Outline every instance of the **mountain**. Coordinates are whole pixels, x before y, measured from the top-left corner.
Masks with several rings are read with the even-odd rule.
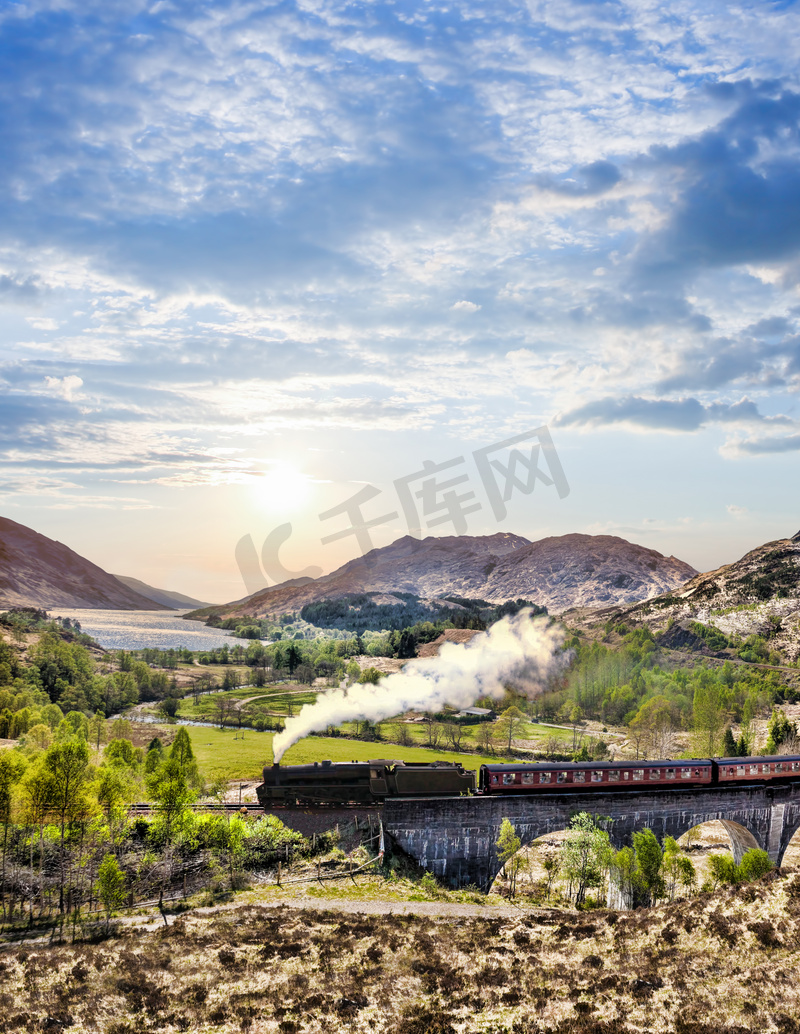
[[[76,608],[102,608],[132,610],[160,610],[168,608],[142,595],[118,581],[115,577],[60,543],[6,518],[0,517],[0,607],[31,606],[48,609],[53,607]]]
[[[407,536],[349,562],[328,575],[300,585],[285,583],[262,591],[242,601],[208,609],[196,614],[198,618],[212,615],[265,617],[298,611],[307,604],[361,592],[408,592],[425,597],[459,596],[497,602],[519,598],[529,599],[555,612],[571,607],[627,603],[648,598],[682,584],[697,571],[683,562],[614,536],[566,535],[532,542],[518,535],[499,533],[489,536],[430,537],[420,540]]]
[[[710,572],[696,575],[680,587],[664,595],[627,609],[620,616],[645,623],[655,632],[661,633],[661,642],[668,646],[692,645],[688,639],[692,636],[691,623],[696,622],[718,629],[726,636],[746,637],[756,634],[768,641],[768,647],[794,662],[800,657],[800,536],[799,532],[792,537],[768,542],[750,551],[737,561]]]
[[[643,600],[678,586],[697,573],[694,568],[672,556],[666,557],[657,551],[615,536],[570,534],[535,541],[512,556],[502,557],[487,579],[484,598],[494,601],[524,597],[546,606],[552,614],[576,606],[590,607]]]
[[[114,575],[116,579],[137,593],[163,606],[180,610],[194,608],[207,607],[209,604],[177,592],[158,589],[130,576]]]

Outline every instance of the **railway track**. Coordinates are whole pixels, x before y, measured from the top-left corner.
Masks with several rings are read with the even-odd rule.
[[[253,803],[249,804],[245,803],[240,804],[236,803],[227,803],[223,804],[210,804],[196,805],[196,810],[227,813],[235,813],[239,812],[243,809],[248,810],[262,810],[258,803]],[[129,814],[135,815],[140,814],[149,814],[156,810],[155,806],[147,803],[136,803],[129,805],[128,810]]]

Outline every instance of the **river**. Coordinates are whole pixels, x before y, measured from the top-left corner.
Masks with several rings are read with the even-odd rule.
[[[81,630],[92,637],[101,645],[109,649],[136,650],[146,648],[167,649],[184,647],[193,651],[209,650],[227,645],[231,647],[237,644],[247,645],[252,641],[235,637],[228,632],[208,627],[201,622],[184,620],[182,616],[187,611],[139,611],[94,609],[66,610],[53,607],[50,611],[51,616],[69,617],[80,622]]]

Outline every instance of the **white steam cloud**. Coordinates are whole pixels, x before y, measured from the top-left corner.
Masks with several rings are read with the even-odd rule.
[[[507,685],[531,698],[543,690],[548,677],[564,662],[564,654],[558,654],[564,635],[564,631],[545,617],[532,618],[529,609],[491,625],[487,632],[464,644],[444,643],[437,657],[409,660],[401,672],[384,678],[377,684],[356,685],[327,692],[313,704],[304,705],[297,715],[288,719],[284,731],[273,738],[274,762],[279,762],[286,750],[309,733],[350,720],[383,720],[408,710],[439,711],[444,705],[467,707],[480,697],[501,698]]]

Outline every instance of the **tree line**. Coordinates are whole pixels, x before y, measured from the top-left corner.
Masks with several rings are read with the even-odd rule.
[[[558,853],[547,854],[543,860],[544,880],[527,880],[527,888],[519,882],[530,869],[529,860],[521,853],[522,843],[510,819],[503,818],[496,848],[510,894],[513,898],[520,889],[536,902],[571,903],[580,908],[603,906],[610,887],[619,902],[626,907],[647,906],[713,890],[720,886],[748,882],[761,877],[774,868],[767,852],[757,849],[747,850],[738,866],[728,852],[709,857],[707,877],[700,885],[695,866],[673,837],[666,836],[661,843],[650,828],[634,831],[631,845],[615,850],[611,844],[607,820],[582,812],[574,815]]]

